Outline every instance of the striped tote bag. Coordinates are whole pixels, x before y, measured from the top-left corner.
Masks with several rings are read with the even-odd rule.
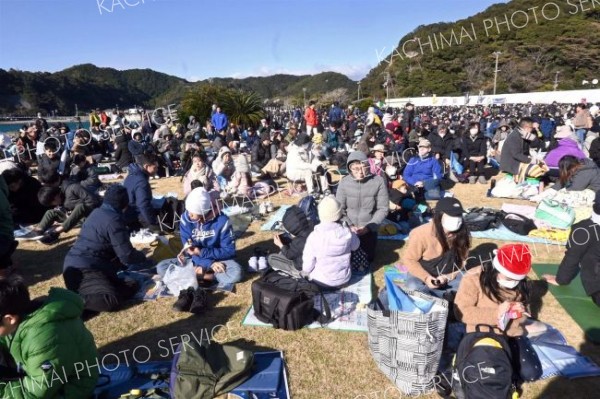
[[[441,356],[448,313],[448,302],[444,300],[416,291],[403,291],[409,298],[421,302],[426,301],[432,304],[426,312],[412,311],[388,311],[379,298],[368,306],[368,342],[371,353],[375,362],[379,368],[397,387],[400,391],[407,395],[415,395],[426,394],[434,389],[434,377],[437,371]]]

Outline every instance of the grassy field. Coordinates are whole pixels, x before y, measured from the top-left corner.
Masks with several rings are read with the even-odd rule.
[[[201,316],[193,316],[187,313],[176,313],[171,308],[174,299],[166,299],[138,304],[114,314],[102,314],[86,323],[92,332],[101,354],[118,354],[121,350],[130,360],[136,347],[143,345],[150,348],[154,360],[164,360],[170,349],[170,343],[177,344],[183,334],[213,334],[217,341],[236,341],[244,347],[259,350],[276,349],[285,351],[293,398],[397,398],[401,396],[393,390],[393,385],[378,370],[368,350],[367,333],[339,332],[323,329],[292,332],[256,327],[245,327],[240,325],[251,303],[250,286],[254,276],[237,285],[235,293],[213,295],[210,300],[211,309]],[[26,277],[33,296],[45,295],[51,286],[64,286],[61,275],[63,259],[78,234],[78,230],[70,233],[59,242],[49,247],[35,242],[22,242],[14,257],[20,272]],[[600,378],[571,380],[556,378],[526,385],[523,398],[593,398],[600,392]],[[580,328],[550,294],[545,294],[539,316],[540,320],[550,323],[560,330],[573,346],[600,363],[600,346],[586,343],[583,332]],[[273,251],[277,248],[272,243],[272,233],[259,231],[261,221],[255,221],[237,243],[238,259],[244,266],[257,245]],[[485,194],[488,186],[478,185],[457,185],[453,190],[465,207],[482,206],[501,207],[502,200],[487,198]],[[398,262],[402,255],[402,241],[379,241],[374,277],[376,286],[381,288],[383,281],[382,266]],[[534,262],[559,263],[563,252],[563,248],[538,245],[534,253]],[[151,181],[155,193],[177,192],[183,198],[179,177]],[[271,199],[276,205],[293,203],[299,199],[282,196]],[[475,239],[472,248],[491,242]],[[145,352],[138,351],[137,358],[145,359]],[[517,200],[504,200],[513,203],[525,203]],[[504,242],[492,242],[499,245]]]

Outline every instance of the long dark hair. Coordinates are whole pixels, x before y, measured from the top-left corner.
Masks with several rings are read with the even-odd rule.
[[[480,283],[483,294],[499,303],[503,302],[510,298],[505,298],[501,291],[502,289],[497,280],[499,273],[499,271],[490,263],[482,265],[482,270],[480,276]],[[530,294],[529,281],[526,276],[524,279],[519,282],[517,286],[513,289],[517,294],[517,299],[526,306],[530,300]]]
[[[450,244],[449,243],[443,228],[441,221],[444,212],[436,212],[433,217],[433,223],[437,238],[441,244],[444,253],[450,250],[454,251],[456,255],[456,264],[461,268],[463,261],[467,260],[468,253],[471,243],[470,235],[465,223],[463,223],[458,231],[452,233],[454,237]]]
[[[562,186],[566,187],[571,179],[577,172],[582,165],[579,159],[575,157],[570,155],[566,155],[561,158],[559,162],[559,180]]]

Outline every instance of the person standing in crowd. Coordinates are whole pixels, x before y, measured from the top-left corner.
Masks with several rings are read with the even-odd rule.
[[[575,116],[572,121],[580,145],[583,145],[586,137],[587,131],[592,128],[593,124],[592,116],[584,103],[579,103],[576,108],[576,112]]]
[[[316,129],[318,124],[318,118],[317,113],[315,109],[316,105],[315,101],[310,101],[308,106],[305,111],[304,116],[308,137],[312,137],[313,133],[316,133]]]
[[[212,116],[211,121],[212,124],[215,128],[217,132],[224,132],[227,128],[228,124],[228,120],[226,115],[224,114],[219,106],[217,106],[216,111]]]
[[[436,205],[432,220],[428,223],[415,228],[410,233],[406,249],[402,257],[402,264],[406,266],[409,273],[406,283],[408,289],[421,291],[441,298],[447,293],[458,289],[463,273],[471,243],[469,231],[463,221],[464,210],[459,200],[454,198],[441,198]]]
[[[158,161],[152,154],[140,155],[135,163],[130,164],[128,168],[128,175],[124,181],[123,184],[127,191],[129,199],[129,206],[125,214],[125,218],[131,229],[136,230],[141,227],[149,229],[153,231],[160,231],[157,214],[156,210],[152,207],[152,191],[149,181],[150,177],[155,175],[158,169]]]
[[[337,189],[336,196],[345,215],[344,219],[348,224],[352,232],[358,235],[360,242],[360,246],[365,252],[370,262],[374,261],[377,242],[378,228],[388,214],[388,193],[385,181],[382,177],[370,175],[367,156],[358,150],[350,154],[346,165],[350,174],[342,179]]]

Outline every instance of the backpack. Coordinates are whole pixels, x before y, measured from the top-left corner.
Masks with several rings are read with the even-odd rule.
[[[469,209],[463,218],[464,222],[470,231],[482,231],[497,228],[501,224],[503,213],[502,211],[489,208],[480,208],[473,208]]]
[[[274,327],[286,330],[296,330],[300,329],[316,320],[323,324],[331,320],[331,312],[328,304],[318,286],[308,280],[295,278],[279,271],[269,270],[261,277],[252,283],[251,288],[254,313],[257,319]],[[318,293],[321,297],[323,310],[320,314],[314,307],[314,297]]]
[[[453,377],[453,390],[457,399],[509,399],[515,389],[515,375],[512,365],[512,354],[506,337],[492,332],[481,332],[478,325],[477,332],[466,334],[460,342],[454,362]]]
[[[303,211],[310,223],[312,223],[312,226],[315,226],[320,223],[318,214],[317,203],[315,199],[312,195],[308,195],[299,200],[298,207]]]
[[[169,387],[171,399],[210,399],[228,392],[234,389],[248,378],[252,374],[253,358],[253,353],[231,345],[223,345],[201,339],[181,343],[178,348],[173,359],[170,375]]]
[[[520,235],[527,235],[533,230],[537,229],[537,227],[532,219],[526,217],[522,215],[514,213],[508,213],[504,215],[502,220],[502,224],[510,231]]]

